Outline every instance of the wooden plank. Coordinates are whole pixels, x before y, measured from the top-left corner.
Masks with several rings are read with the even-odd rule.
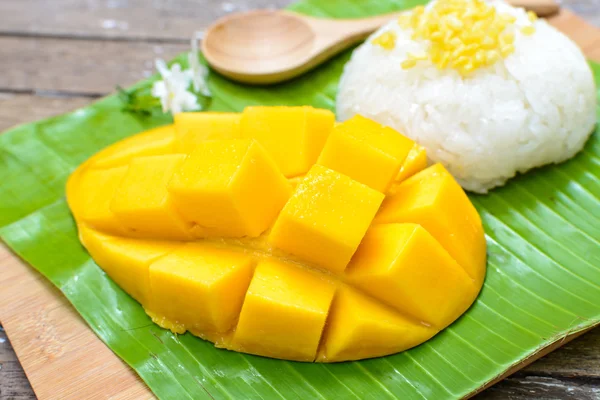
[[[265,0],[237,1],[205,0],[201,2],[192,0],[170,1],[126,0],[55,0],[51,1],[29,0],[1,0],[0,5],[0,15],[11,17],[3,19],[0,25],[0,33],[17,34],[21,33],[48,36],[63,36],[146,39],[188,40],[194,31],[202,30],[211,22],[227,13],[259,8],[282,8],[290,4],[293,0]]]
[[[33,92],[38,91],[65,92],[92,95],[106,94],[114,90],[115,85],[128,85],[152,75],[154,71],[154,60],[158,57],[169,59],[182,52],[189,50],[189,44],[167,44],[135,42],[119,42],[84,40],[78,41],[59,39],[0,37],[0,48],[2,52],[0,59],[0,90]]]
[[[13,399],[18,400],[25,399],[29,399],[32,392],[32,390],[24,372],[16,356],[4,331],[0,329],[0,399]]]
[[[87,97],[44,96],[29,95],[10,93],[4,93],[0,92],[0,132],[5,130],[15,125],[41,119],[68,112],[84,106],[94,99]]]
[[[574,341],[565,345],[555,352],[553,352],[523,370],[523,373],[530,375],[542,375],[565,376],[577,378],[594,379],[598,380],[598,384],[600,384],[600,328],[596,328]]]
[[[112,38],[174,40],[185,40],[190,37],[192,32],[206,28],[210,22],[228,13],[260,8],[282,8],[293,2],[292,0],[266,0],[236,1],[204,0],[200,2],[191,0],[151,2],[144,0],[60,0],[47,1],[32,0],[1,0],[0,5],[0,15],[10,15],[10,18],[5,18],[0,25],[0,33],[48,36],[62,36],[89,38]],[[562,3],[582,15],[591,23],[600,26],[600,10],[595,0],[567,0]]]
[[[98,95],[112,92],[116,84],[126,86],[151,75],[154,70],[153,60],[158,57],[169,59],[182,52],[190,50],[188,44],[101,41],[97,40],[78,40],[11,37],[0,37],[0,48],[2,52],[0,59],[0,90],[21,91],[29,92],[38,91],[65,92],[73,94]],[[567,11],[563,11],[559,16],[552,18],[551,22],[561,29],[567,31],[582,47],[590,58],[600,60],[600,36],[597,29],[588,24],[582,19]]]
[[[593,329],[594,327],[589,328],[581,331],[568,334],[536,352],[523,360],[509,369],[504,373],[485,385],[481,387],[468,396],[466,398],[471,398],[477,394],[479,394],[510,377],[517,372],[545,356],[558,349],[562,346],[568,343]]]
[[[5,329],[36,394],[39,399],[91,399],[98,398],[145,399],[152,397],[149,390],[136,374],[96,337],[76,311],[59,291],[41,275],[21,261],[3,246],[0,246],[0,322]]]
[[[497,400],[544,399],[551,400],[549,399],[596,400],[600,399],[600,385],[590,382],[580,381],[576,381],[568,379],[539,376],[524,376],[516,375],[492,387],[474,398],[474,400]]]
[[[83,57],[77,57],[77,52],[69,53],[69,49],[67,44],[53,48],[46,49],[49,40],[39,39],[37,43],[39,48],[21,54],[18,48],[13,49],[9,70],[6,66],[5,48],[0,41],[1,54],[0,61],[0,71],[13,73],[13,69],[20,69],[31,66],[28,64],[35,63],[30,68],[39,70],[49,68],[45,71],[38,71],[38,75],[27,73],[35,78],[30,81],[31,85],[24,85],[15,89],[34,92],[62,90],[77,93],[82,82],[85,90],[81,93],[94,95],[110,91],[115,83],[127,84],[140,78],[130,76],[132,74],[117,70],[121,61],[116,55],[125,59],[129,58],[128,50],[131,43],[121,42],[119,47],[110,52],[110,58],[100,52],[107,50],[100,46],[95,45],[92,41],[64,41],[71,43],[91,43],[94,47],[89,51],[83,50]],[[556,358],[553,364],[536,367],[539,363],[546,363],[547,357],[533,364],[525,370],[516,374],[478,396],[496,396],[488,398],[497,399],[503,398],[522,399],[534,397],[555,398],[599,398],[597,382],[598,366],[597,361],[599,344],[593,341],[589,346],[580,347],[577,343],[593,334],[588,334],[569,345],[578,350],[579,354],[575,355],[565,363],[565,358],[558,353],[550,356]],[[40,33],[45,34],[71,36],[66,27],[77,25],[82,31],[78,33],[86,37],[105,37],[124,38],[131,40],[154,36],[143,36],[144,32],[132,30],[135,35],[129,37],[130,33],[118,33],[120,19],[106,22],[102,21],[102,25],[108,27],[113,26],[115,27],[102,30],[115,31],[104,35],[94,31],[95,27],[86,26],[92,21],[88,17],[98,15],[102,16],[102,10],[96,15],[94,7],[114,8],[119,7],[121,12],[116,14],[123,20],[130,21],[130,12],[134,11],[138,14],[143,11],[131,7],[142,4],[142,0],[108,0],[104,1],[90,0],[83,2],[75,0],[69,2],[85,11],[79,14],[80,21],[66,21],[65,13],[61,10],[52,14],[46,14],[44,7],[60,4],[67,7],[66,0],[57,0],[50,2],[39,0],[1,0],[0,5],[0,15],[11,15],[11,21],[5,21],[10,18],[4,18],[0,27],[0,31],[14,27],[22,33],[35,35]],[[41,100],[38,104],[37,96],[27,95],[19,95],[14,97],[6,103],[0,103],[3,106],[7,104],[16,105],[10,109],[4,110],[0,106],[0,125],[6,118],[10,118],[10,122],[4,122],[6,126],[27,121],[26,114],[14,115],[8,113],[18,113],[24,110],[32,113],[30,120],[42,117],[44,112],[51,113],[51,107],[55,107],[57,114],[64,111],[71,106],[65,105],[65,110],[61,110],[61,101],[53,98]],[[63,301],[64,305],[55,305],[48,308],[43,304],[35,311],[60,309],[65,308],[70,309],[72,313],[64,313],[65,318],[76,318],[90,337],[91,344],[100,343],[102,348],[106,349],[66,302],[61,294],[57,291],[38,275],[37,278],[42,288],[48,291],[47,303]],[[57,371],[63,370],[71,364],[60,362],[65,357],[72,356],[71,352],[65,351],[58,355],[54,354],[54,358],[46,358],[44,362],[48,371],[46,377],[56,381],[56,386],[65,385],[71,378],[77,380],[76,384],[85,389],[86,380],[75,377],[59,377]],[[31,13],[38,19],[39,25],[31,26],[23,30],[17,24],[13,24],[13,18],[19,18],[13,13],[5,13],[6,9],[1,8],[9,4],[21,8],[13,10],[18,14],[19,10],[26,18],[32,17]],[[159,31],[171,32],[174,27],[169,24],[177,24],[176,18],[170,21],[168,13],[157,17],[145,16],[150,19],[141,22],[147,26],[160,27]],[[176,12],[190,2],[182,1],[156,2],[145,2],[142,7],[163,7],[166,11],[170,7]],[[7,372],[17,370],[17,364],[12,361],[5,361],[12,368],[0,367],[0,398],[4,398],[7,393],[1,391],[10,386],[5,385]],[[102,76],[107,70],[112,71],[113,75],[124,79],[110,82],[105,81],[87,87],[83,81],[98,79],[102,80]],[[20,333],[11,334],[20,355],[24,351],[36,351],[41,349],[34,347],[27,347],[27,343],[19,340]],[[600,10],[595,0],[567,0],[570,2],[587,3],[592,11],[597,15]],[[52,80],[67,74],[77,73],[82,76],[61,80],[59,85],[48,85]],[[60,53],[52,54],[52,49],[58,49],[66,53],[72,66],[61,64]],[[222,5],[221,1],[205,1],[201,4],[207,4],[211,11],[214,7],[232,8],[231,5]],[[183,42],[188,35],[182,36],[163,36],[161,32],[157,39],[165,38],[175,41],[181,40],[184,49],[188,49]],[[114,398],[125,398],[121,396],[141,398],[147,398],[148,394],[133,395],[127,390],[121,395],[115,393]],[[14,393],[22,398],[34,398],[32,394],[26,394],[26,387],[21,387]],[[83,398],[72,385],[70,391],[64,398]],[[39,398],[56,398],[58,391],[46,390]],[[54,329],[55,336],[63,343],[68,340],[68,336],[55,335],[61,330]],[[23,275],[31,274],[33,270],[21,264],[21,271]],[[133,373],[119,361],[118,369],[125,371],[119,374]],[[3,289],[0,293],[0,307],[10,305],[2,295]],[[142,71],[144,67],[137,65],[127,66],[132,71]],[[0,280],[4,276],[2,268],[5,264],[1,257],[0,250]],[[2,350],[7,343],[0,343],[0,363],[4,360]],[[101,392],[95,392],[95,396],[109,397],[111,393]],[[29,319],[35,319],[39,315],[33,312],[25,315]],[[8,328],[10,332],[19,328],[16,324],[8,324]],[[96,69],[99,60],[101,61],[102,55],[107,62]],[[585,39],[589,35],[579,29],[579,36]],[[36,321],[24,324],[29,327],[37,328]],[[590,12],[585,12],[586,19],[593,18]],[[54,320],[48,319],[44,321],[50,325],[54,324]],[[46,82],[46,86],[38,87],[33,85]],[[44,104],[50,104],[48,110],[44,111]],[[576,376],[576,380],[569,380],[568,376]],[[162,43],[151,43],[147,46],[159,45]],[[31,374],[33,380],[38,379],[38,376]],[[36,340],[35,336],[29,336],[29,340]],[[29,291],[28,286],[19,292]],[[591,357],[586,357],[586,353],[592,353]],[[144,60],[152,60],[154,55]],[[109,65],[108,60],[112,60],[113,65]],[[47,18],[46,15],[53,15],[53,18]],[[24,363],[25,367],[29,369],[29,364]],[[32,102],[27,110],[28,101]],[[48,29],[47,33],[43,33],[43,29]],[[252,6],[259,6],[257,1]],[[0,82],[5,82],[10,80],[3,81],[0,75]],[[586,397],[591,393],[594,397]],[[83,30],[89,29],[90,34]],[[57,315],[50,311],[51,316]],[[88,100],[80,99],[82,103]],[[14,296],[8,300],[14,301]],[[94,347],[89,348],[96,352]],[[86,354],[95,354],[86,351]],[[548,391],[550,386],[553,391]],[[34,362],[36,357],[32,356]],[[89,9],[90,5],[95,6]],[[64,100],[68,103],[71,100]],[[78,103],[72,106],[77,107]],[[28,58],[23,58],[24,54]],[[38,341],[37,346],[41,346]],[[108,367],[112,366],[109,362]],[[107,385],[104,389],[111,386]],[[139,26],[134,24],[130,26]],[[148,35],[153,32],[147,32]],[[592,352],[596,353],[595,357]],[[110,353],[115,358],[114,354]]]

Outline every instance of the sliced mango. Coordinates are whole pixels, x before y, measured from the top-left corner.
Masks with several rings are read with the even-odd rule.
[[[334,127],[333,113],[308,107],[251,107],[243,113],[181,113],[175,116],[175,125],[148,131],[103,150],[77,169],[67,181],[67,199],[79,228],[82,243],[109,276],[142,305],[155,324],[176,333],[188,332],[228,349],[264,356],[301,361],[334,362],[382,356],[417,346],[457,319],[473,303],[485,276],[485,239],[479,216],[462,189],[444,168],[438,165],[428,168],[424,149],[390,129],[358,116]]]
[[[259,262],[249,288],[240,315],[236,331],[230,346],[246,352],[278,358],[302,361],[313,361],[315,357],[335,289],[335,285],[324,277],[289,264],[273,260]]]
[[[99,230],[110,233],[117,234],[125,233],[125,229],[110,208],[110,204],[119,185],[127,172],[128,166],[123,166],[101,170],[90,169],[78,178],[78,195],[74,198],[75,208],[81,210],[80,215],[81,221]]]
[[[403,162],[414,145],[413,141],[390,128],[384,127],[376,122],[357,115],[341,124],[336,125],[328,139],[318,160],[318,164],[337,171],[380,192],[385,192],[396,177]]]
[[[306,173],[316,161],[333,126],[335,118],[332,112],[325,110],[320,110],[309,107],[257,107],[247,107],[242,114],[242,137],[254,139],[258,141],[275,161],[282,173],[288,178]]]
[[[253,259],[242,253],[216,247],[202,243],[190,243],[180,247],[167,256],[160,259],[150,265],[150,283],[152,291],[152,300],[150,309],[155,316],[159,315],[183,325],[196,334],[214,341],[219,340],[234,327],[252,274]]]
[[[176,149],[181,152],[190,153],[197,145],[206,140],[236,139],[241,138],[241,129],[240,124],[241,118],[241,114],[237,113],[196,112],[186,112],[174,114],[174,124],[177,135]]]
[[[132,236],[177,240],[191,239],[190,227],[184,221],[177,211],[167,190],[167,185],[176,169],[184,162],[186,156],[179,154],[158,156],[140,157],[131,161],[128,170],[116,191],[110,205],[110,209]]]
[[[151,263],[173,251],[179,244],[175,242],[150,240],[143,240],[110,236],[105,235],[80,225],[80,237],[82,242],[95,261],[110,277],[116,283],[131,296],[139,302],[145,305],[151,304],[149,269]]]
[[[401,315],[392,309],[350,287],[344,285],[338,291],[331,308],[323,341],[317,360],[321,362],[354,360],[381,356],[398,352],[411,348],[429,339],[438,332],[435,328],[423,324]]]
[[[316,164],[308,173],[284,207],[275,223],[269,238],[272,245],[299,258],[334,272],[343,271],[353,255],[379,207],[383,199],[384,195],[340,173]]]
[[[425,323],[441,329],[453,321],[469,307],[479,288],[467,274],[435,239],[421,226],[414,224],[387,224],[372,227],[367,233],[348,268],[347,273],[349,281],[395,308],[405,315],[410,315]]]
[[[425,148],[415,143],[407,155],[395,180],[399,182],[403,181],[414,175],[427,167],[427,157]]]
[[[485,275],[486,244],[481,220],[476,210],[460,186],[441,164],[437,164],[424,170],[405,181],[397,188],[394,194],[386,198],[375,220],[376,224],[399,222],[407,222],[419,224],[430,232],[478,284],[482,282]]]
[[[98,153],[90,159],[87,163],[91,168],[107,168],[126,165],[134,157],[158,155],[173,153],[175,150],[174,146],[175,142],[175,130],[173,125],[165,125],[122,140]]]
[[[169,189],[178,207],[187,219],[201,228],[198,232],[203,236],[208,235],[236,237],[241,236],[258,236],[269,227],[291,194],[291,187],[273,161],[255,140],[220,140],[202,142],[175,174],[169,185]]]

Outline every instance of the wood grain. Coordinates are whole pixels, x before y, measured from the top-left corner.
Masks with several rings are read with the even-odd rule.
[[[174,0],[149,2],[145,0],[0,0],[0,39],[12,39],[0,42],[0,88],[25,94],[0,93],[0,130],[15,124],[32,121],[54,113],[61,113],[84,104],[92,97],[110,92],[117,83],[126,84],[136,81],[147,67],[144,63],[153,61],[155,46],[181,43],[182,47],[162,49],[165,58],[187,48],[187,39],[192,31],[206,27],[212,20],[229,12],[271,6],[284,7],[292,0],[233,0],[226,2],[215,0]],[[537,398],[556,399],[600,399],[600,327],[579,338],[476,396],[478,400],[512,399],[517,400]],[[6,249],[0,252],[0,279],[5,276],[6,267],[35,278],[22,290],[10,289],[11,293],[31,295],[40,293],[46,301],[29,314],[35,317],[42,308],[47,316],[44,323],[52,323],[52,318],[63,315],[75,319],[76,337],[88,338],[94,356],[103,354],[99,361],[110,360],[107,365],[118,365],[124,375],[143,388],[137,398],[151,397],[132,372],[100,342],[78,316],[63,296],[32,269],[13,259],[5,262]],[[0,399],[36,399],[7,341],[2,341],[3,335],[0,331]],[[8,330],[18,352],[23,355],[25,367],[45,368],[46,376],[68,386],[70,378],[58,376],[67,364],[60,364],[61,358],[74,354],[67,350],[54,358],[40,358],[45,364],[36,361],[36,356],[26,357],[23,349],[45,353],[43,349],[27,347],[28,341],[37,339],[19,331],[19,324],[9,323]],[[600,27],[600,3],[596,0],[563,0],[562,4],[580,13],[589,22]],[[56,341],[65,344],[73,333],[62,329],[54,329]],[[6,308],[5,285],[0,284],[0,309]],[[97,392],[95,396],[122,398],[118,393]],[[52,390],[41,393],[40,398],[58,398]],[[71,385],[69,398],[82,399]],[[122,396],[129,396],[133,392],[125,391]],[[108,381],[105,389],[111,387],[112,381]],[[113,80],[105,79],[108,72]],[[86,381],[77,380],[83,387]],[[86,97],[72,97],[78,93]],[[29,373],[34,380],[39,376]]]
[[[54,0],[50,1],[36,0],[1,0],[0,5],[0,16],[11,16],[3,19],[0,25],[0,32],[13,35],[20,34],[50,37],[121,38],[141,40],[163,40],[188,41],[194,31],[202,30],[212,21],[228,13],[260,8],[282,8],[290,4],[293,0],[253,0],[241,1],[201,0],[156,1],[138,0]]]
[[[158,57],[168,59],[189,49],[188,44],[86,40],[72,40],[44,38],[0,37],[1,63],[3,73],[0,76],[0,91],[12,91],[29,93],[44,92],[91,96],[98,96],[112,92],[116,84],[126,86],[151,75],[154,70],[153,60]],[[572,36],[584,49],[590,58],[600,60],[600,46],[593,27],[580,18],[567,11],[563,11],[560,15],[552,19],[559,29],[573,28]]]
[[[0,328],[0,399],[9,399],[18,400],[31,398],[32,389],[20,364],[12,348],[4,330]]]
[[[0,273],[2,290],[0,290],[0,322],[8,334],[12,344],[19,354],[19,359],[39,399],[86,399],[118,397],[120,399],[139,399],[151,397],[149,390],[139,377],[100,341],[70,304],[54,286],[41,275],[25,264],[2,246],[0,250]]]
[[[40,95],[29,95],[0,92],[0,133],[15,125],[50,117],[68,112],[84,106],[94,99],[86,97],[75,97],[51,95],[42,96]]]
[[[36,91],[59,92],[98,96],[113,91],[116,84],[127,85],[148,77],[154,73],[154,61],[157,57],[167,59],[171,58],[180,53],[189,50],[189,44],[173,44],[79,40],[75,41],[59,39],[7,37],[0,37],[0,46],[2,57],[2,74],[0,74],[0,91],[19,91],[35,93]]]

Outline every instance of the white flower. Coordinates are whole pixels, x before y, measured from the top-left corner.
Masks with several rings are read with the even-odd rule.
[[[152,96],[159,98],[162,106],[163,112],[169,112],[176,114],[185,111],[197,110],[199,106],[196,96],[187,90],[192,82],[192,70],[182,70],[178,63],[173,64],[170,70],[165,61],[159,58],[155,62],[156,67],[162,78],[162,80],[155,82],[152,88]]]
[[[191,41],[191,50],[188,54],[188,61],[192,76],[192,82],[195,91],[200,93],[205,96],[210,96],[211,94],[206,81],[209,72],[207,67],[200,63],[199,58],[198,42],[202,37],[202,32],[196,32]]]

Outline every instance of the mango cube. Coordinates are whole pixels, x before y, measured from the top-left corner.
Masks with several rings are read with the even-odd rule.
[[[241,113],[196,112],[186,112],[174,114],[174,124],[177,134],[177,139],[176,150],[187,153],[192,152],[196,145],[206,140],[237,139],[241,138],[241,128],[240,124],[241,118]]]
[[[405,180],[424,169],[427,167],[427,157],[425,148],[415,143],[409,152],[400,169],[396,177],[396,181],[400,182]]]
[[[202,333],[203,337],[214,341],[232,329],[239,313],[252,273],[252,259],[243,253],[232,250],[216,248],[204,243],[188,243],[150,265],[149,277],[153,298],[150,309],[153,313],[184,325],[195,334]]]
[[[88,161],[89,165],[95,168],[106,168],[126,165],[135,157],[158,155],[168,154],[174,152],[175,136],[175,130],[173,125],[168,125],[155,128],[134,136],[126,138],[103,150],[94,156]]]
[[[275,161],[282,173],[288,178],[306,173],[316,161],[334,124],[335,118],[332,112],[325,110],[321,110],[310,107],[247,107],[242,114],[242,137],[254,139],[258,141]]]
[[[454,320],[469,307],[479,288],[467,274],[435,239],[421,226],[414,224],[386,224],[372,227],[367,233],[348,268],[347,273],[349,281],[392,306],[404,314],[409,315],[441,329]]]
[[[124,290],[137,301],[147,306],[151,303],[149,271],[150,264],[154,261],[174,250],[179,244],[175,242],[133,239],[121,237],[107,236],[85,227],[80,227],[79,231],[81,240],[90,254],[98,265]]]
[[[240,315],[239,320],[231,346],[252,353],[274,357],[302,361],[313,361],[315,357],[335,289],[335,285],[318,275],[293,265],[273,260],[259,262],[249,288]]]
[[[338,291],[331,308],[326,329],[317,361],[322,362],[354,360],[382,356],[406,350],[423,342],[435,335],[438,331],[395,312],[388,307],[370,298],[347,286],[342,286]]]
[[[176,210],[167,190],[167,185],[176,169],[184,162],[186,156],[178,154],[142,157],[133,159],[130,164],[128,170],[116,191],[111,204],[111,210],[131,235],[141,237],[151,237],[163,239],[182,240],[191,238],[190,229]]]
[[[299,258],[335,272],[343,271],[357,248],[383,200],[384,195],[340,173],[316,164],[300,184],[281,212],[275,223],[269,238],[272,245]]]
[[[259,235],[269,227],[291,194],[291,187],[274,162],[255,140],[220,140],[201,142],[175,174],[169,185],[169,189],[177,205],[187,220],[198,225],[204,235],[211,235],[232,237],[249,236],[254,237]]]
[[[79,179],[79,187],[77,199],[74,201],[79,205],[75,206],[81,210],[81,220],[86,223],[95,228],[102,231],[115,234],[120,234],[125,231],[122,225],[110,208],[110,204],[116,191],[127,171],[128,166],[122,166],[113,168],[98,170],[92,169],[81,175]]]
[[[399,185],[396,189],[394,194],[386,198],[375,220],[377,224],[385,223],[404,222],[420,224],[435,237],[446,250],[466,271],[480,285],[485,275],[486,244],[481,221],[478,213],[461,187],[441,164],[437,164],[416,174]]]
[[[340,124],[336,125],[328,139],[318,160],[318,164],[337,171],[380,192],[385,192],[396,177],[401,166],[407,155],[413,146],[414,142],[392,129],[381,125],[360,115],[356,116]]]

